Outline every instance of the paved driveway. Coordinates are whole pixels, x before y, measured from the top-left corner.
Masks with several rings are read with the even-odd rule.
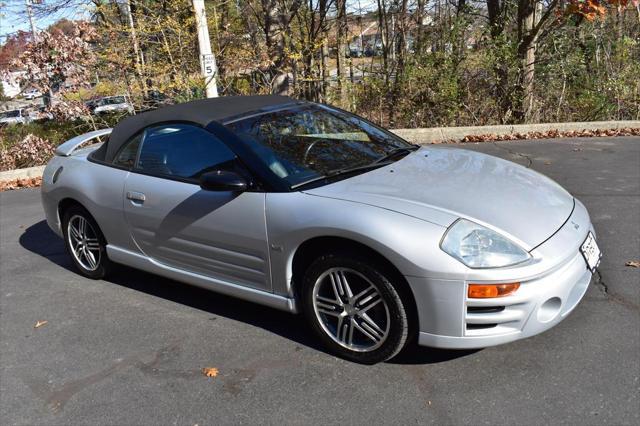
[[[391,362],[370,367],[353,364],[324,353],[314,342],[299,317],[219,295],[123,267],[110,281],[90,281],[73,272],[62,243],[44,224],[37,189],[0,193],[0,424],[129,424],[328,423],[547,424],[638,424],[640,420],[640,270],[624,266],[625,261],[640,258],[640,138],[598,138],[463,145],[469,149],[486,152],[528,165],[559,181],[588,206],[605,255],[601,268],[601,280],[590,287],[585,299],[561,325],[539,336],[507,345],[476,351],[448,351],[414,348]],[[217,367],[221,373],[213,380],[201,375],[202,367]],[[34,329],[37,320],[48,320],[47,325]]]

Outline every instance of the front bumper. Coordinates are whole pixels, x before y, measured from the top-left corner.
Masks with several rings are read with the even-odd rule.
[[[407,277],[417,301],[420,323],[419,344],[432,347],[459,349],[481,348],[505,343],[536,335],[558,324],[575,308],[586,292],[592,276],[579,249],[589,231],[594,232],[584,205],[576,201],[576,208],[567,222],[549,239],[531,252],[533,259],[532,265],[503,269],[496,272],[496,279],[490,279],[491,271],[470,271],[465,280],[444,280],[425,278]],[[468,283],[521,282],[520,288],[511,296],[487,299],[470,299],[466,297]]]

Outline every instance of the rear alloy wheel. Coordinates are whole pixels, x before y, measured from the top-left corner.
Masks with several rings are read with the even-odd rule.
[[[103,278],[107,273],[110,263],[106,255],[106,245],[105,240],[96,222],[86,210],[78,206],[72,206],[64,213],[63,224],[63,230],[65,241],[65,245],[76,267],[80,273],[87,277],[95,279]]]
[[[351,257],[336,255],[325,255],[313,262],[306,273],[303,285],[304,311],[314,330],[330,349],[338,355],[353,361],[370,364],[385,361],[396,355],[406,343],[409,325],[404,303],[385,272],[379,270],[367,261]]]

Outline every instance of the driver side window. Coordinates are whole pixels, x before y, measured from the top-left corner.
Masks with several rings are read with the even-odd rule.
[[[197,180],[204,173],[215,170],[233,168],[236,162],[236,155],[225,145],[211,133],[197,126],[185,124],[169,124],[148,128],[145,132],[137,164],[136,169],[149,174],[192,180]]]

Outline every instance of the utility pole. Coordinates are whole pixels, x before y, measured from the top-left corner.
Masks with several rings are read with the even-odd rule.
[[[33,16],[32,3],[40,3],[40,1],[36,0],[25,0],[26,9],[27,13],[30,23],[32,35],[32,41],[35,42],[37,41],[37,34]]]
[[[130,31],[130,34],[133,47],[136,65],[136,71],[139,77],[141,86],[146,94],[147,85],[144,78],[144,74],[143,70],[144,66],[144,57],[142,52],[140,48],[139,42],[137,36],[136,29],[134,24],[130,0],[125,0],[124,5],[125,14],[126,14]]]
[[[211,47],[204,4],[204,0],[192,0],[194,9],[197,28],[201,68],[203,76],[205,80],[206,94],[206,98],[211,98],[218,97],[217,83],[216,80],[217,68],[215,58],[211,51]]]

